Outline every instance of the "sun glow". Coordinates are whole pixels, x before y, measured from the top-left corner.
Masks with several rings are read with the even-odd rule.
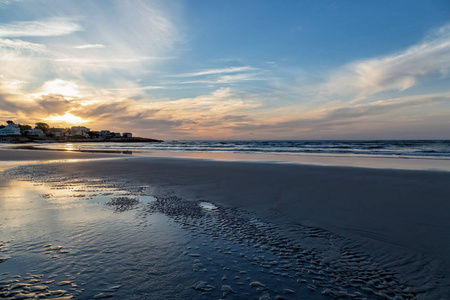
[[[58,79],[51,81],[45,83],[43,87],[43,94],[59,94],[68,97],[78,97],[80,96],[79,91],[79,87],[75,84],[71,82]]]
[[[81,118],[73,115],[68,112],[65,115],[61,116],[54,116],[46,119],[46,120],[51,121],[62,121],[62,122],[74,124],[83,123],[87,122],[88,121],[84,120]]]

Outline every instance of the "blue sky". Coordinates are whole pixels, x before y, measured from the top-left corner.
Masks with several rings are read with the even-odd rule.
[[[138,1],[0,0],[0,119],[26,123],[42,121],[61,127],[83,124],[95,130],[107,129],[133,132],[138,135],[166,139],[421,139],[450,138],[450,3],[446,0],[424,1],[209,1]]]

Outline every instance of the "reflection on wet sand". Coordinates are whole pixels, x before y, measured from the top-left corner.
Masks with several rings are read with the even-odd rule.
[[[83,149],[82,146],[77,146],[73,144],[65,144],[62,146],[49,148],[45,147],[38,147],[30,145],[24,146],[15,146],[14,149],[21,150],[42,150],[53,151],[74,152],[95,153],[121,154],[132,155],[134,151],[126,150],[118,150],[96,149]]]
[[[7,180],[4,176],[0,188],[0,226],[2,234],[0,243],[2,275],[0,277],[0,296],[7,299],[48,298],[69,299],[73,297],[87,299],[113,297],[123,298],[133,290],[138,294],[144,295],[150,291],[149,282],[161,288],[155,288],[155,294],[166,298],[169,289],[159,290],[165,285],[158,282],[165,278],[158,275],[149,275],[150,270],[155,270],[154,274],[169,273],[168,277],[174,277],[173,282],[186,282],[183,273],[168,272],[173,268],[171,264],[182,266],[179,256],[185,240],[179,230],[170,229],[168,220],[162,215],[148,216],[144,219],[136,216],[136,211],[120,210],[119,214],[114,213],[119,208],[123,208],[123,202],[115,203],[114,199],[127,199],[134,196],[133,208],[144,205],[154,200],[152,196],[144,195],[145,187],[131,187],[121,189],[106,180],[81,180],[73,178],[54,179],[47,176],[37,181],[38,175],[32,172],[27,181],[14,179]],[[167,251],[172,248],[177,249],[177,244],[179,251]]]

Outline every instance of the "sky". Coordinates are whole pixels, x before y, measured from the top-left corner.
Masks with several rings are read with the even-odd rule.
[[[45,122],[54,127],[86,126],[94,130],[108,129],[117,132],[131,132],[135,135],[166,140],[195,139],[225,139],[229,140],[264,139],[450,139],[450,0],[344,1],[300,0],[177,0],[166,1],[82,0],[0,0],[0,124],[10,120],[23,124]]]

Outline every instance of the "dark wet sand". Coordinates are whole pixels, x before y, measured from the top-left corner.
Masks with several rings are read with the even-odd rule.
[[[56,176],[69,176],[73,174],[86,180],[100,178],[130,182],[134,184],[151,185],[153,194],[158,197],[174,195],[188,201],[206,201],[255,213],[263,220],[269,220],[279,225],[285,236],[295,242],[298,232],[292,229],[294,224],[325,230],[357,240],[384,265],[402,273],[401,277],[417,276],[415,269],[425,268],[443,274],[443,290],[448,291],[450,256],[450,219],[447,214],[450,209],[450,172],[399,170],[319,166],[250,162],[227,162],[193,159],[138,157],[125,157],[121,159],[81,161],[73,163],[57,163],[45,164],[45,171]],[[26,160],[82,159],[108,157],[108,155],[96,154],[54,152],[0,150],[0,160]],[[395,261],[401,257],[406,258],[396,265]],[[420,255],[424,257],[424,261],[416,260]],[[404,253],[413,254],[407,258]]]

